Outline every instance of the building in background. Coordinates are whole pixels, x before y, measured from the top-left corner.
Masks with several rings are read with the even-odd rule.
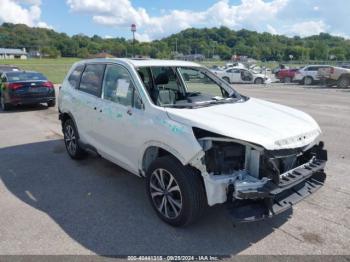
[[[27,53],[25,48],[23,49],[16,49],[0,48],[0,59],[22,59],[24,60],[28,58],[28,53]]]

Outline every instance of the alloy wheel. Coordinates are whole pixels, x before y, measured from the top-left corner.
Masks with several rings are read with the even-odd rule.
[[[66,145],[68,150],[71,155],[75,155],[77,148],[75,132],[72,126],[71,125],[67,125],[65,131],[65,139]]]
[[[164,169],[157,169],[151,174],[150,185],[150,192],[152,200],[154,204],[157,209],[162,215],[168,219],[176,219],[180,214],[183,206],[181,190],[175,178],[171,173]]]
[[[313,81],[312,78],[308,77],[306,77],[304,81],[304,84],[307,85],[311,85]]]

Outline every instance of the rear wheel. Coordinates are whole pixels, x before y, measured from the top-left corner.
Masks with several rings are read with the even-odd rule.
[[[8,111],[10,108],[10,104],[6,103],[5,104],[5,100],[3,96],[1,94],[0,101],[1,109],[4,111]]]
[[[311,77],[305,77],[304,80],[304,85],[312,85],[313,83],[313,78]]]
[[[177,160],[169,155],[155,160],[151,165],[147,172],[146,187],[147,193],[151,203],[158,216],[164,221],[169,224],[177,227],[189,225],[198,219],[206,207],[206,199],[203,184],[200,175],[193,170],[184,166]]]
[[[228,83],[230,84],[230,79],[227,77],[223,77],[222,79]]]
[[[56,103],[56,101],[54,100],[50,100],[52,101],[47,102],[47,106],[50,107],[55,107]]]
[[[349,78],[345,77],[342,77],[338,82],[338,88],[347,88],[350,84],[350,82]]]
[[[63,127],[64,135],[64,139],[67,151],[70,157],[77,160],[82,159],[86,156],[86,151],[82,149],[79,145],[78,140],[78,133],[75,126],[74,122],[70,119],[68,119],[64,122]]]
[[[286,83],[291,83],[292,81],[291,77],[285,77],[283,82]]]

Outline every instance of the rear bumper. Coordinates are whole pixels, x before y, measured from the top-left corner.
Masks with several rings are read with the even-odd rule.
[[[318,153],[321,159],[314,159],[308,163],[289,172],[283,175],[278,186],[271,182],[256,190],[247,190],[236,192],[240,199],[227,204],[229,209],[229,214],[234,222],[251,222],[273,217],[291,208],[299,202],[315,192],[323,186],[326,179],[326,175],[324,172],[327,160],[327,151],[322,150]]]
[[[49,97],[12,97],[7,100],[6,103],[13,105],[19,105],[34,104],[45,103],[56,100],[56,98],[51,96],[47,96]]]

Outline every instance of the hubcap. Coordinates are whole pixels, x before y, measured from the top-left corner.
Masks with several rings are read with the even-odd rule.
[[[344,80],[341,80],[340,85],[342,88],[346,88],[348,84],[348,81],[346,79],[342,79]]]
[[[307,85],[311,85],[312,81],[310,78],[306,78],[305,81],[306,86]]]
[[[164,169],[157,169],[151,174],[150,185],[150,192],[152,200],[154,204],[160,213],[167,218],[174,219],[178,217],[182,209],[182,197],[180,188],[176,180],[171,173]]]
[[[73,155],[76,153],[76,139],[74,130],[72,126],[71,125],[67,125],[66,127],[65,134],[65,140],[67,148],[70,154]]]

